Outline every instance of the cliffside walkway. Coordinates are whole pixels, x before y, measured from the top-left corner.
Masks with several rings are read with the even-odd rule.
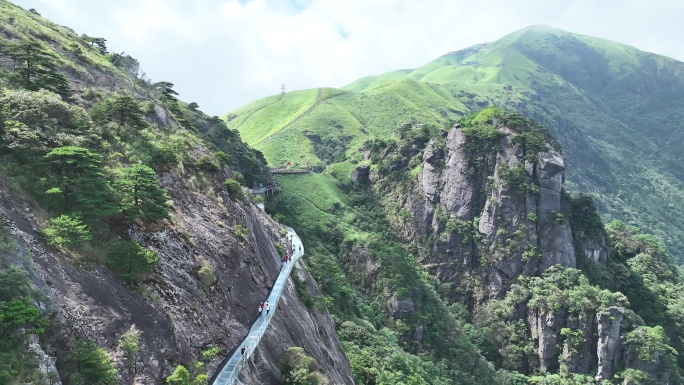
[[[289,227],[284,227],[287,231],[295,250],[291,257],[291,262],[284,265],[281,270],[267,299],[270,305],[270,311],[269,315],[265,317],[261,316],[255,321],[245,339],[240,343],[226,363],[222,368],[212,383],[215,385],[231,385],[235,383],[241,370],[245,365],[254,352],[269,325],[272,318],[278,310],[278,303],[294,265],[303,254],[304,249],[300,239],[294,230]],[[250,348],[244,359],[241,355],[241,349],[244,345]]]
[[[267,193],[270,191],[274,190],[278,187],[277,184],[272,184],[270,185],[259,188],[253,189],[245,188],[247,189],[245,190],[254,195],[259,195]]]
[[[270,169],[270,170],[272,174],[302,174],[311,172],[314,170],[310,167],[308,168],[289,169],[285,168],[276,168]]]

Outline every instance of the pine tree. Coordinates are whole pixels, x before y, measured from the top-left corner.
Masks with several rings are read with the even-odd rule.
[[[107,52],[106,44],[106,40],[105,38],[97,37],[92,37],[85,34],[81,34],[81,39],[87,42],[92,46],[94,45],[97,46],[100,51],[103,55],[108,53]]]
[[[70,215],[61,215],[61,216],[51,219],[50,224],[45,228],[44,233],[45,234],[49,244],[66,245],[80,245],[92,239],[90,232],[87,226],[81,222],[80,218]]]
[[[188,370],[182,365],[178,365],[170,376],[166,378],[166,383],[170,385],[190,385],[190,381],[189,377],[190,377]]]
[[[76,370],[69,378],[69,384],[79,383],[98,385],[112,385],[116,383],[116,375],[118,371],[112,362],[108,354],[93,341],[83,340],[76,340],[73,352],[67,359],[71,364],[75,366]]]
[[[72,101],[73,92],[70,87],[66,78],[57,72],[54,56],[38,42],[34,41],[26,41],[22,42],[8,44],[4,49],[5,53],[13,60],[13,70],[18,76],[19,85],[24,88],[34,91],[41,89],[45,89],[57,93],[66,101]]]
[[[153,169],[144,165],[137,164],[124,169],[122,176],[118,179],[117,183],[123,196],[122,203],[122,208],[129,218],[157,219],[162,218],[168,218],[169,216],[166,202],[168,198],[165,190],[159,186],[159,182]]]
[[[139,102],[127,95],[123,95],[114,99],[112,106],[112,116],[121,126],[128,126],[140,129],[144,128],[146,124],[144,116],[144,112]]]
[[[54,187],[46,192],[60,195],[63,212],[80,211],[85,219],[93,219],[114,214],[120,211],[112,201],[113,191],[102,171],[103,163],[101,156],[81,147],[71,146],[57,147],[44,156],[48,163],[48,167],[51,172],[48,177]]]
[[[137,282],[146,275],[152,272],[159,260],[158,254],[151,250],[146,249],[138,243],[134,241],[118,243],[110,245],[110,251],[107,256],[108,264],[122,279],[128,282]]]

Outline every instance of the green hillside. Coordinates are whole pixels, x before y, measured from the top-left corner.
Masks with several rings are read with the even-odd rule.
[[[347,160],[358,160],[357,148],[367,137],[387,138],[397,125],[413,120],[443,128],[465,113],[491,106],[518,112],[545,124],[563,146],[568,163],[568,184],[572,190],[585,192],[595,197],[603,215],[641,227],[663,239],[671,253],[680,261],[684,258],[684,223],[677,219],[684,216],[684,169],[678,144],[684,139],[684,130],[680,129],[684,116],[684,63],[609,41],[542,26],[521,29],[492,43],[478,45],[444,55],[417,69],[396,71],[360,79],[338,90],[331,89],[300,91],[260,100],[227,114],[229,127],[237,129],[247,143],[262,151],[272,166],[288,162],[324,167]]]

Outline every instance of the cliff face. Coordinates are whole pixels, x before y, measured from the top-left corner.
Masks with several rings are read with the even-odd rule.
[[[566,163],[559,152],[547,144],[532,162],[522,146],[511,142],[520,134],[501,124],[497,128],[497,143],[491,150],[483,152],[475,160],[468,152],[469,140],[462,127],[455,125],[446,135],[445,141],[435,138],[427,144],[422,157],[422,170],[408,191],[399,191],[397,199],[410,214],[410,220],[399,226],[403,237],[408,240],[423,238],[432,240],[432,250],[424,255],[425,262],[434,265],[433,273],[448,283],[475,269],[482,269],[483,279],[479,299],[500,298],[505,292],[509,282],[522,274],[527,275],[537,274],[556,264],[566,267],[576,267],[574,243],[568,220],[562,216],[563,202],[561,191]]]
[[[240,193],[240,186],[271,181],[262,154],[249,148],[216,117],[210,118],[197,109],[197,103],[186,105],[176,99],[172,83],[165,81],[154,83],[139,73],[139,62],[128,55],[107,54],[102,38],[100,49],[76,33],[10,3],[0,0],[0,14],[11,21],[2,25],[0,37],[0,95],[10,102],[0,110],[0,236],[0,273],[11,263],[28,271],[32,285],[46,296],[38,306],[50,319],[39,344],[32,338],[29,347],[43,362],[56,363],[57,375],[67,382],[76,365],[68,359],[77,339],[88,339],[105,349],[119,369],[118,384],[161,384],[179,363],[190,368],[195,361],[205,361],[209,376],[249,330],[259,303],[265,298],[278,273],[280,257],[277,247],[286,243],[278,225]],[[45,155],[52,149],[73,145],[97,159],[98,177],[110,195],[95,202],[87,230],[93,240],[79,247],[47,246],[42,231],[49,220],[63,213],[80,217],[80,210],[56,206],[43,196],[42,182],[57,175],[39,176],[41,169],[47,169]],[[344,384],[350,376],[349,364],[337,341],[329,313],[307,309],[290,290],[286,307],[272,325],[273,329],[287,328],[288,338],[276,338],[268,344],[267,364],[260,373],[268,378],[279,379],[278,355],[291,346],[301,346],[318,361],[322,372]],[[153,219],[129,216],[119,195],[118,177],[133,165],[148,165],[155,189],[158,182],[168,195],[170,219]],[[121,272],[109,257],[109,245],[126,243],[154,251],[160,258],[152,273],[128,286],[105,265]],[[140,333],[136,355],[129,357],[121,345],[121,336],[136,329]],[[18,76],[22,68],[37,71],[38,78]],[[308,320],[295,327],[280,324],[288,320]],[[212,347],[219,347],[219,355],[203,355]],[[319,347],[319,333],[326,333],[325,347]],[[56,93],[30,92],[42,87]],[[234,182],[229,193],[224,181]],[[113,204],[114,210],[107,211],[103,204]],[[302,270],[303,281],[312,278]],[[89,185],[80,190],[96,189]],[[50,383],[59,383],[57,376]]]
[[[334,326],[327,312],[323,312],[315,305],[311,308],[307,308],[297,295],[297,290],[292,279],[290,279],[278,306],[278,312],[263,337],[260,345],[246,368],[238,379],[243,384],[277,384],[282,380],[279,376],[284,347],[298,346],[303,347],[305,352],[316,360],[319,369],[332,384],[354,384],[349,362],[340,345]],[[321,295],[316,283],[306,271],[306,263],[299,260],[293,273],[310,296]]]
[[[38,240],[39,225],[35,219],[36,208],[2,186],[2,212],[15,240],[34,257],[33,282],[49,296],[48,306],[55,310],[45,341],[48,353],[57,357],[57,367],[61,372],[70,370],[64,360],[75,337],[95,340],[110,353],[120,370],[121,383],[158,384],[179,364],[202,359],[202,351],[215,345],[224,352],[208,363],[208,373],[212,373],[226,353],[239,344],[255,318],[259,302],[265,298],[278,273],[280,257],[273,245],[286,243],[276,224],[255,206],[231,199],[217,181],[228,176],[221,171],[202,189],[216,193],[204,193],[190,182],[195,178],[173,171],[161,174],[162,185],[168,190],[173,202],[171,222],[144,227],[135,222],[119,230],[120,237],[134,239],[160,254],[160,264],[136,291],[125,286],[106,269],[82,260],[78,266],[57,250],[46,247]],[[309,311],[297,297],[290,284],[279,313],[270,329],[273,336],[262,349],[263,362],[258,374],[271,379],[280,378],[278,356],[290,346],[301,346],[319,362],[321,369],[338,383],[351,383],[349,364],[337,341],[332,320],[327,312]],[[131,327],[140,331],[139,351],[134,363],[125,355],[118,341]],[[200,269],[210,269],[216,277],[215,282],[202,282]],[[301,268],[299,272],[303,280],[311,281],[311,277]],[[197,148],[196,155],[204,154],[205,150]]]
[[[578,217],[589,211],[586,200],[570,198],[563,190],[565,162],[559,149],[534,127],[524,127],[503,113],[484,122],[459,124],[428,140],[419,133],[421,125],[399,128],[399,144],[382,149],[370,142],[366,147],[366,156],[374,164],[368,178],[382,197],[390,217],[397,212],[404,214],[392,222],[405,240],[419,249],[423,265],[449,287],[456,288],[451,293],[453,300],[464,302],[484,321],[479,325],[502,329],[500,339],[511,338],[504,329],[513,325],[522,325],[524,331],[512,345],[518,347],[529,344],[535,353],[514,358],[504,342],[497,352],[503,362],[518,362],[506,368],[529,373],[558,373],[562,367],[569,373],[594,374],[598,381],[612,378],[620,368],[631,367],[653,374],[661,370],[634,363],[633,355],[621,348],[626,334],[622,321],[626,312],[620,299],[622,295],[591,288],[576,268],[579,264],[594,263],[605,266],[609,255],[604,234],[585,229]],[[489,309],[503,303],[511,311],[499,325]],[[409,166],[418,171],[413,179],[404,177]],[[356,170],[356,182],[362,182],[364,170]],[[535,290],[552,293],[548,298],[536,296]],[[577,222],[571,230],[571,218]]]

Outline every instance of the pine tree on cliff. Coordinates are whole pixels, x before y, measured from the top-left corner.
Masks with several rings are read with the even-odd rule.
[[[137,164],[124,169],[122,174],[117,183],[123,196],[122,203],[122,208],[129,218],[157,219],[169,217],[166,200],[167,202],[168,197],[165,190],[159,186],[159,182],[153,169],[144,165]]]
[[[23,88],[34,91],[41,89],[45,89],[57,93],[66,101],[72,101],[72,96],[73,92],[69,86],[67,78],[57,72],[55,61],[55,57],[37,41],[24,41],[17,43],[9,43],[2,47],[2,51],[13,60],[13,71],[17,76],[13,79],[17,84]]]
[[[45,157],[49,171],[48,182],[52,187],[46,193],[58,195],[58,203],[61,203],[61,212],[68,212],[77,211],[82,213],[84,219],[93,219],[104,216],[112,215],[120,211],[112,201],[112,190],[102,170],[103,166],[102,157],[98,154],[92,152],[88,149],[74,146],[64,146],[52,150]]]

